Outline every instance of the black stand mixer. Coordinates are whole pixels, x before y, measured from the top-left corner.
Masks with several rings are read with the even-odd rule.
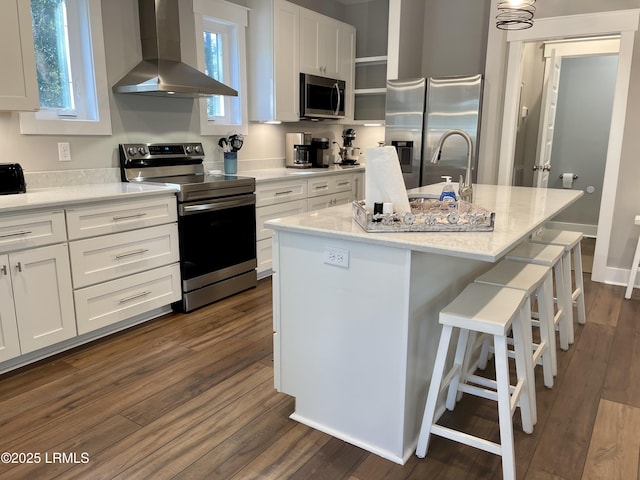
[[[357,165],[359,160],[360,152],[360,148],[356,147],[353,147],[353,142],[356,137],[356,133],[353,128],[343,129],[342,137],[343,139],[343,146],[339,148],[339,153],[341,160],[340,164],[349,165]]]

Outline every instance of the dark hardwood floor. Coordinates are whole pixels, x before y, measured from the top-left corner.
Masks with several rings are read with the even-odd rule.
[[[189,314],[172,314],[0,377],[0,452],[39,453],[40,463],[21,464],[0,463],[0,479],[325,479],[329,480],[488,479],[502,478],[499,457],[435,437],[425,460],[413,456],[405,466],[397,465],[289,419],[295,400],[274,390],[272,374],[271,282],[266,278],[256,288]],[[632,300],[623,300],[624,288],[593,283],[585,273],[588,325],[576,327],[576,341],[567,352],[558,352],[559,369],[553,390],[544,388],[540,374],[537,386],[538,422],[532,435],[522,433],[517,414],[514,418],[518,479],[639,479],[640,431],[640,294],[636,289]],[[494,403],[465,396],[454,410],[443,417],[444,423],[463,426],[497,440],[497,414]]]

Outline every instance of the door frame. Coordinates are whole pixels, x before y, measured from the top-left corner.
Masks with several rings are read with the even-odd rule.
[[[640,9],[634,9],[566,16],[536,19],[533,27],[527,30],[509,31],[506,36],[507,46],[507,62],[501,138],[499,147],[498,184],[511,185],[514,159],[519,92],[522,74],[523,48],[524,42],[616,34],[620,35],[620,47],[609,139],[605,167],[602,196],[598,221],[598,234],[594,256],[592,280],[605,282],[606,278],[606,263],[611,236],[613,216],[608,213],[614,210],[628,97],[634,39],[640,17]]]

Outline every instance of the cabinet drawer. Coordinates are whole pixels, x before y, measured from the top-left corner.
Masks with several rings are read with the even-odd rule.
[[[104,204],[70,208],[66,210],[69,240],[119,232],[163,224],[177,221],[176,196],[163,196],[150,198],[112,202]]]
[[[273,230],[265,228],[264,224],[266,221],[291,215],[302,213],[306,212],[306,200],[299,200],[289,202],[266,206],[256,208],[256,219],[257,241],[272,237]]]
[[[351,202],[352,194],[350,190],[345,192],[340,192],[332,195],[328,195],[309,198],[307,202],[307,211],[311,212],[312,211],[344,204]]]
[[[83,287],[176,262],[179,260],[178,234],[176,223],[121,233],[69,242],[72,270],[75,288]]]
[[[42,246],[66,241],[66,233],[64,213],[61,211],[47,212],[0,217],[0,252],[5,252]]]
[[[294,200],[305,199],[307,196],[307,184],[306,180],[297,180],[293,181],[258,184],[256,188],[256,203],[257,207],[285,202]]]
[[[339,175],[335,175],[317,178],[317,179],[308,179],[308,196],[313,197],[323,195],[331,194],[344,191],[352,191],[352,182],[353,182],[351,174],[341,174]]]
[[[92,331],[173,303],[181,298],[179,264],[173,264],[115,280],[74,291],[78,332],[82,334]]]

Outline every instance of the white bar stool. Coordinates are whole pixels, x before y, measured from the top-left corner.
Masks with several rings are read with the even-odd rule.
[[[630,273],[625,294],[625,299],[630,299],[634,288],[637,274],[640,267],[640,236],[639,236]],[[635,215],[635,225],[640,225],[640,215]]]
[[[559,331],[560,348],[566,351],[574,340],[572,309],[571,291],[565,281],[563,260],[565,252],[564,247],[556,245],[547,245],[539,243],[533,243],[526,241],[513,249],[504,257],[509,260],[541,265],[552,268],[556,294],[557,296],[557,310],[554,317],[554,324]]]
[[[523,326],[526,341],[531,347],[532,354],[529,358],[530,378],[533,378],[534,366],[539,364],[543,366],[544,385],[548,388],[552,388],[554,383],[553,377],[557,374],[555,331],[553,307],[554,303],[553,295],[552,272],[550,268],[545,266],[505,260],[498,263],[487,272],[477,278],[474,282],[479,283],[518,289],[524,291],[529,299],[529,307],[527,311],[532,323]],[[537,418],[536,409],[535,386],[529,389],[534,425]],[[531,325],[538,325],[540,332],[540,344],[533,343]],[[488,355],[487,341],[485,341],[481,355],[480,367],[485,366]],[[531,306],[538,300],[539,320],[531,319]],[[509,352],[512,358],[515,352]]]
[[[565,278],[565,282],[569,287],[572,294],[572,306],[577,306],[578,320],[579,324],[586,324],[586,316],[584,296],[583,273],[581,251],[581,241],[583,237],[583,233],[574,231],[547,229],[543,229],[541,233],[532,236],[529,241],[534,243],[538,243],[563,246],[565,250],[565,256],[563,260],[563,265]],[[571,274],[572,270],[571,265],[571,256],[573,260],[573,285]],[[571,318],[573,319],[573,307],[570,313]],[[572,287],[575,283],[575,289]]]
[[[525,343],[523,323],[529,321],[525,310],[529,300],[524,291],[490,285],[473,283],[467,286],[459,296],[440,311],[439,322],[443,325],[419,436],[416,454],[422,459],[426,455],[431,434],[437,435],[501,456],[503,473],[503,479],[516,479],[512,416],[516,407],[520,407],[524,432],[531,433],[533,429],[528,390],[531,384],[526,368],[529,346]],[[447,389],[446,409],[453,410],[458,392],[462,392],[497,401],[500,433],[500,444],[443,426],[436,423],[445,408],[436,409],[439,396]],[[484,333],[493,336],[496,380],[476,376],[463,370],[468,348],[470,332]],[[510,386],[508,358],[507,334],[512,329],[516,356],[516,366],[517,382],[515,386]],[[453,367],[445,374],[445,364],[454,328],[459,332]]]

